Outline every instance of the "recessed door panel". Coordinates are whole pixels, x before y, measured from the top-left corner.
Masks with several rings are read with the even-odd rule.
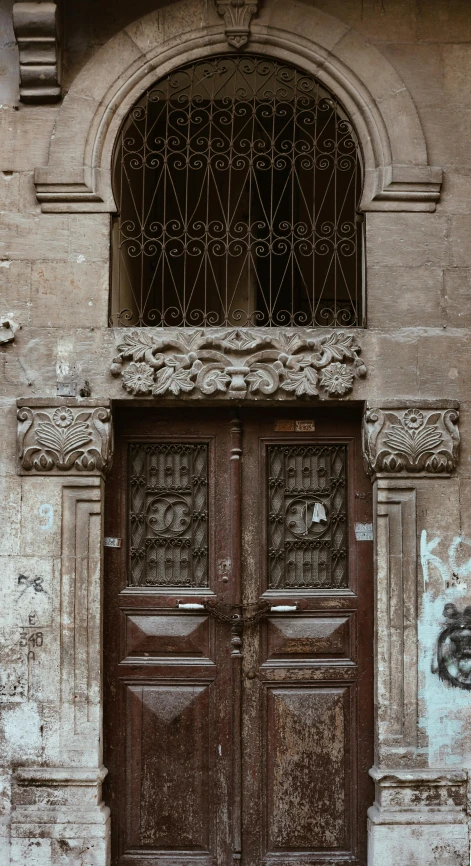
[[[268,852],[323,852],[345,850],[348,846],[350,807],[351,770],[348,739],[350,730],[348,687],[313,687],[269,688],[267,696],[267,772],[266,783]]]
[[[202,658],[209,656],[209,616],[155,614],[150,611],[144,611],[139,613],[125,614],[126,644],[126,660],[157,658],[168,659],[186,657]]]
[[[296,616],[284,616],[270,617],[267,621],[267,660],[329,658],[349,659],[352,647],[352,628],[354,628],[354,614],[343,616],[336,615],[325,615],[304,616],[301,612]]]
[[[130,798],[127,828],[127,841],[129,847],[169,850],[207,851],[209,843],[209,813],[211,809],[209,778],[210,754],[210,741],[207,721],[209,716],[209,686],[176,684],[172,685],[133,685],[127,687],[126,704],[127,721],[126,736],[126,778],[135,790],[136,796]]]

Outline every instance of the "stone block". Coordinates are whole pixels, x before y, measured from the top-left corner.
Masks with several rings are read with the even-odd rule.
[[[462,442],[458,472],[461,477],[471,477],[471,403],[466,397],[460,401],[460,420],[464,426],[463,428],[465,432]]]
[[[368,213],[366,223],[367,262],[370,267],[436,267],[441,268],[447,259],[447,218],[434,214]]]
[[[451,217],[450,237],[451,243],[451,263],[453,267],[471,267],[471,214],[459,214],[461,215]]]
[[[73,323],[75,327],[107,327],[108,314],[109,270],[107,262],[84,261],[86,255],[80,254],[75,257],[81,261],[71,262],[51,262],[45,261],[33,263],[31,280],[31,314],[36,327],[67,328]]]
[[[0,258],[16,260],[33,260],[52,259],[67,260],[69,256],[69,228],[68,217],[47,215],[11,214],[2,213],[0,217]]]
[[[444,274],[443,303],[447,326],[454,328],[471,328],[471,306],[469,302],[471,295],[471,269],[467,268],[454,268],[445,270]]]
[[[2,170],[21,171],[31,171],[37,165],[47,164],[51,135],[52,135],[57,112],[57,108],[44,106],[32,107],[23,106],[19,112],[12,107],[4,104],[0,109],[0,140],[2,144]]]
[[[1,586],[3,605],[0,611],[0,627],[18,629],[18,640],[21,645],[20,632],[24,629],[34,629],[40,624],[42,628],[51,628],[53,607],[55,595],[53,584],[53,560],[35,555],[30,557],[18,556],[4,556],[0,558],[1,573]],[[27,644],[24,647],[26,657],[28,650]]]
[[[20,173],[6,170],[0,172],[0,210],[5,211],[17,211],[19,208],[20,184]]]
[[[471,42],[471,20],[469,14],[469,3],[465,0],[449,0],[449,2],[431,3],[422,4],[417,12],[417,26],[415,37],[419,42],[458,43]]]
[[[446,394],[447,399],[459,399],[463,396],[462,392],[466,370],[467,357],[469,352],[468,345],[469,338],[466,331],[451,333],[449,329],[443,329],[432,334],[423,334],[418,345],[418,380],[420,393],[430,397],[436,394]]]
[[[125,80],[129,80],[134,64],[138,61],[143,61],[143,51],[125,30],[115,35],[112,47],[107,41],[100,49],[102,62],[107,69],[107,73],[112,80],[117,80],[121,77]],[[87,99],[92,93],[95,100],[99,100],[105,96],[109,79],[101,80],[97,77],[94,70],[90,71],[89,67],[85,65],[74,83],[74,92]]]
[[[42,706],[35,703],[26,702],[14,704],[4,704],[0,706],[0,754],[2,762],[7,765],[11,763],[22,763],[30,761],[34,762],[41,760],[43,743],[42,738],[43,727]]]
[[[6,258],[0,261],[0,307],[1,315],[9,315],[24,327],[30,322],[31,312],[31,263],[23,261],[16,261]]]
[[[125,27],[125,32],[138,47],[144,55],[155,54],[156,49],[164,42],[168,40],[179,40],[182,34],[190,32],[197,33],[206,23],[201,15],[201,9],[189,0],[189,2],[172,4],[164,10],[157,10],[137,20]],[[206,8],[213,24],[222,24],[215,11],[209,4]]]
[[[422,114],[425,108],[429,111],[434,111],[443,99],[443,93],[444,83],[443,79],[442,46],[434,44],[425,44],[393,42],[381,45],[381,51],[394,66],[413,98],[422,120]]]
[[[417,394],[417,333],[412,329],[408,331],[403,331],[399,334],[373,333],[367,347],[363,351],[368,367],[368,385],[366,393],[369,399],[373,400],[377,398],[388,399],[411,396]]]
[[[417,824],[411,823],[409,815],[404,815],[402,821],[398,818],[397,823],[369,826],[368,866],[391,866],[395,864],[406,866],[469,866],[469,854],[468,829],[466,823],[439,823],[421,824],[419,818]]]
[[[0,473],[2,476],[7,475],[17,475],[16,437],[17,421],[16,415],[17,411],[16,402],[4,397],[0,397],[0,440],[1,444],[0,453]]]
[[[393,267],[369,267],[367,273],[367,307],[368,327],[388,330],[406,327],[440,327],[444,320],[442,305],[443,272],[440,268],[424,267],[409,268]]]
[[[373,43],[388,43],[393,41],[404,42],[415,41],[416,19],[416,8],[403,0],[391,0],[383,5],[376,3],[366,3],[362,6],[355,3],[345,3],[345,0],[316,0],[316,6],[347,24],[362,34],[364,38]]]
[[[349,66],[354,69],[360,80],[367,80],[372,83],[372,96],[378,102],[395,95],[405,87],[392,65],[379,79],[376,73],[378,66],[378,51],[374,46],[365,45],[364,40],[359,38],[357,31],[350,29],[335,45],[332,50],[333,55],[340,57]]]
[[[440,201],[437,205],[437,213],[467,214],[471,214],[471,170],[463,169],[461,172],[457,169],[450,168],[444,171],[444,175]]]
[[[62,479],[43,477],[39,478],[31,477],[23,481],[23,492],[21,506],[21,555],[26,556],[33,556],[39,552],[43,556],[60,556],[61,550],[61,535]]]
[[[471,159],[468,144],[471,134],[471,110],[466,103],[456,106],[441,100],[434,108],[421,111],[421,119],[427,144],[429,160],[431,164],[454,168],[457,172],[471,167]]]
[[[69,261],[78,263],[101,262],[108,264],[109,260],[110,238],[110,216],[106,214],[70,214],[69,219],[70,240],[69,247]]]
[[[420,122],[418,115],[410,111],[410,94],[403,88],[396,93],[381,100],[380,108],[382,116],[388,128],[395,129],[395,137],[391,141],[393,161],[399,164],[414,164],[417,160],[417,154],[421,155],[421,164],[427,164],[427,155]]]
[[[19,547],[21,528],[21,480],[12,475],[0,476],[0,501],[2,505],[0,513],[0,556],[13,556],[19,553]]]

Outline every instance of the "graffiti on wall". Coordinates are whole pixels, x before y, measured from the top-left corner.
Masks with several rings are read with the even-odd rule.
[[[437,649],[437,667],[440,678],[459,688],[471,690],[471,606],[466,606],[461,613],[455,604],[447,603],[444,608],[443,613],[446,623],[438,638]]]

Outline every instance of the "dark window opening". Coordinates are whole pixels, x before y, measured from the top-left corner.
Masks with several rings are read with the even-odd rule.
[[[352,124],[336,99],[311,75],[278,61],[250,55],[214,57],[179,68],[152,86],[132,109],[121,130],[114,158],[114,189],[118,210],[113,226],[113,283],[110,323],[115,326],[354,326],[363,324],[362,216],[358,212],[362,181],[360,149]]]

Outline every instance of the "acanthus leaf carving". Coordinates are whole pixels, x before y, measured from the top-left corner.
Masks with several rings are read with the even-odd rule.
[[[363,450],[366,471],[370,474],[389,474],[396,475],[403,472],[430,474],[448,474],[457,466],[460,438],[458,426],[459,414],[457,410],[448,408],[437,409],[425,407],[398,408],[386,409],[368,408],[365,413],[363,427]]]
[[[95,474],[104,472],[110,467],[112,456],[112,434],[110,409],[104,406],[91,406],[81,405],[74,407],[63,404],[42,407],[21,406],[18,410],[18,450],[21,473],[51,473],[76,472],[86,474]]]
[[[247,44],[250,33],[251,20],[258,10],[259,0],[216,0],[216,7],[219,14],[224,20],[225,26],[225,34],[229,45],[237,49],[244,47]]]
[[[360,357],[360,346],[353,335],[340,332],[318,333],[313,328],[293,335],[280,330],[268,331],[199,329],[193,332],[171,331],[151,332],[147,329],[141,332],[134,330],[126,333],[110,368],[112,375],[121,377],[123,388],[133,396],[160,396],[185,394],[210,395],[244,398],[250,395],[271,395],[278,391],[297,397],[343,397],[352,390],[355,379],[366,374],[366,367]]]

